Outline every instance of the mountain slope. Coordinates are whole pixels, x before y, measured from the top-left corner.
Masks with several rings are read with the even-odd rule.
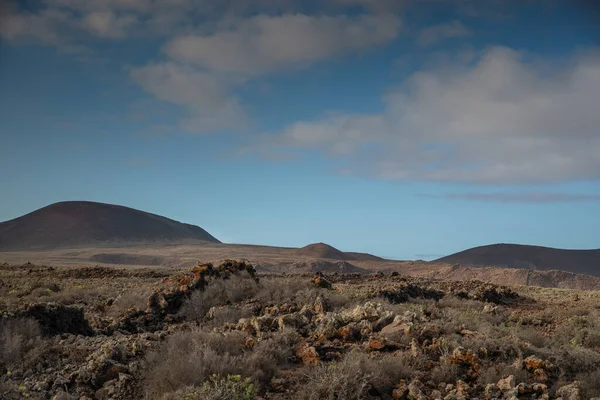
[[[460,264],[467,266],[491,266],[543,270],[559,270],[576,273],[600,276],[600,249],[590,250],[568,250],[536,246],[509,244],[496,244],[486,246],[476,247],[435,260],[437,262]]]
[[[0,223],[0,250],[19,250],[63,248],[97,244],[112,244],[117,245],[146,242],[176,242],[184,240],[197,240],[216,243],[221,243],[203,229],[197,226],[178,222],[161,216],[117,205],[82,201],[67,201],[53,204],[12,220]]]
[[[314,243],[298,249],[293,249],[293,254],[296,256],[320,259],[328,259],[348,261],[383,261],[383,259],[379,257],[367,253],[343,252],[325,243],[320,242],[318,243]]]

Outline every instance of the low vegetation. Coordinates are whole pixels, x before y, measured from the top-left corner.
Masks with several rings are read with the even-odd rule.
[[[135,271],[91,269],[85,274],[61,271],[61,279],[45,267],[2,269],[0,292],[0,398],[123,399],[191,400],[202,399],[510,399],[592,399],[600,396],[600,318],[599,292],[569,291],[558,294],[546,289],[500,287],[479,282],[446,282],[397,276],[257,276],[249,265],[230,261],[218,266],[202,264],[186,273]],[[576,299],[571,309],[564,306],[570,297]]]

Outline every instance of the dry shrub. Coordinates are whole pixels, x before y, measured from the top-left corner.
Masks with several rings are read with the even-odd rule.
[[[298,390],[298,398],[307,400],[320,399],[361,399],[366,397],[367,391],[382,394],[389,396],[394,388],[401,379],[409,379],[415,376],[416,371],[424,365],[417,365],[420,361],[405,353],[393,355],[384,355],[379,358],[371,358],[366,354],[358,352],[350,352],[339,361],[321,364],[307,373],[308,380]]]
[[[199,387],[186,388],[177,392],[172,395],[165,396],[165,400],[251,400],[255,399],[257,394],[255,386],[249,378],[243,378],[239,375],[229,375],[225,377],[216,375],[212,375],[209,380],[205,382]]]
[[[488,359],[497,362],[510,362],[522,355],[521,346],[517,343],[507,337],[496,338],[484,336],[480,336],[476,337],[463,337],[459,339],[459,344],[466,349],[475,352],[481,359]]]
[[[589,373],[581,374],[577,375],[577,380],[580,382],[582,391],[583,391],[584,398],[588,399],[600,397],[600,369],[596,369],[595,371]]]
[[[214,327],[218,327],[223,325],[227,323],[237,323],[240,319],[245,318],[250,318],[253,314],[253,310],[249,308],[236,308],[228,306],[224,306],[215,309],[212,313],[212,317],[209,322],[207,326]]]
[[[86,287],[68,288],[64,289],[59,292],[51,294],[43,300],[46,302],[57,302],[66,305],[78,304],[91,305],[117,295],[117,290],[113,287],[103,286],[105,287]]]
[[[498,383],[498,381],[511,375],[513,375],[515,379],[516,384],[523,382],[527,382],[528,378],[527,372],[523,369],[519,369],[514,367],[514,366],[503,363],[499,363],[490,366],[486,368],[482,368],[482,370],[478,378],[478,383],[483,386],[493,383],[494,384]]]
[[[463,329],[466,329],[476,331],[486,327],[490,325],[485,319],[482,314],[482,312],[474,309],[462,309],[446,308],[444,319],[446,322],[444,330],[447,332],[457,332]]]
[[[456,382],[459,378],[460,373],[460,369],[458,365],[452,364],[444,364],[437,366],[432,369],[431,374],[431,379],[436,385],[443,384],[452,383]]]
[[[211,375],[215,374],[220,376],[237,375],[250,378],[259,388],[264,388],[276,372],[278,365],[283,363],[292,355],[294,341],[289,334],[284,332],[261,341],[253,349],[247,348],[246,337],[243,333],[235,331],[223,334],[198,330],[187,332],[181,332],[171,335],[163,346],[155,352],[148,354],[146,361],[145,385],[147,398],[156,399],[168,398],[174,393],[187,387],[200,387]]]
[[[372,365],[367,355],[359,353],[353,352],[348,354],[340,361],[323,364],[311,369],[308,375],[308,382],[301,386],[298,390],[298,398],[305,400],[336,399],[341,399],[356,400],[365,398],[366,393],[370,386],[374,376],[379,371],[372,371],[370,367]]]
[[[547,338],[537,331],[532,327],[522,327],[516,331],[516,336],[520,339],[533,345],[539,348],[546,346],[547,342],[548,342]]]
[[[425,357],[413,357],[408,353],[401,353],[393,355],[385,355],[380,359],[373,359],[369,360],[370,367],[374,373],[371,382],[374,389],[381,394],[387,393],[389,396],[401,379],[409,380],[414,377],[419,369],[424,368]]]
[[[137,289],[129,289],[117,297],[111,306],[110,310],[110,314],[114,316],[122,313],[122,312],[131,308],[135,308],[139,310],[146,310],[147,304],[148,299],[152,293],[152,289],[135,288]]]
[[[13,365],[21,362],[25,353],[34,346],[35,342],[41,335],[41,330],[38,323],[32,319],[13,318],[15,319],[5,319],[0,321],[0,365]]]
[[[550,361],[558,367],[560,371],[560,375],[568,380],[572,380],[579,374],[583,374],[595,372],[600,364],[600,353],[590,349],[578,346],[574,346],[564,345],[566,346],[547,348],[531,348],[524,354],[527,355],[530,353],[539,357]]]
[[[326,301],[330,308],[334,310],[355,305],[356,300],[343,293],[335,291],[327,290],[317,287],[311,283],[309,279],[300,277],[270,277],[266,278],[262,278],[259,285],[260,289],[255,298],[262,303],[269,304],[282,304],[284,303],[293,304],[299,307],[308,304],[313,304],[319,297]]]
[[[243,275],[233,275],[228,279],[216,279],[211,281],[204,291],[196,291],[191,296],[184,304],[180,310],[180,314],[190,321],[201,321],[212,307],[227,304],[236,303],[251,298],[258,292],[259,288],[254,279],[249,276]]]
[[[452,295],[446,295],[437,302],[437,305],[442,308],[450,308],[462,310],[475,310],[480,311],[484,308],[484,303],[474,300],[460,298],[456,296]]]
[[[312,289],[310,282],[306,279],[303,279],[299,277],[266,277],[261,279],[259,286],[259,290],[256,295],[256,299],[261,302],[265,303],[280,304],[286,302],[291,302],[296,297],[297,293],[307,289]]]

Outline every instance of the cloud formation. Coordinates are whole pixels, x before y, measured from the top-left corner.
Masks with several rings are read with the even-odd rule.
[[[383,44],[393,39],[399,34],[400,20],[394,16],[364,14],[357,17],[295,14],[287,14],[278,16],[261,15],[247,19],[243,19],[233,25],[207,35],[191,35],[179,36],[166,45],[165,52],[171,59],[201,66],[209,70],[245,74],[258,74],[285,68],[303,66],[337,55],[352,51],[359,51]]]
[[[389,179],[462,182],[493,184],[524,184],[600,178],[600,115],[597,111],[597,97],[600,92],[600,53],[596,51],[577,54],[566,64],[557,64],[552,60],[529,60],[522,54],[506,47],[493,47],[482,53],[474,64],[444,67],[415,73],[402,85],[385,95],[385,109],[380,114],[362,115],[339,113],[316,120],[295,122],[281,132],[266,136],[265,141],[253,150],[259,153],[286,151],[316,150],[344,162],[346,173],[374,176]]]
[[[444,39],[465,37],[471,35],[471,31],[461,22],[455,19],[454,21],[429,27],[422,30],[417,39],[417,43],[421,46],[426,47]]]
[[[134,69],[131,74],[133,79],[146,91],[159,99],[180,105],[187,110],[188,116],[182,123],[182,128],[188,132],[207,132],[243,126],[248,120],[240,102],[233,93],[235,87],[248,80],[274,71],[306,67],[316,62],[347,53],[366,50],[393,40],[399,34],[400,20],[395,16],[366,14],[355,17],[339,16],[314,16],[302,14],[285,14],[276,16],[261,15],[249,18],[237,19],[210,33],[204,34],[199,33],[177,36],[167,43],[163,50],[168,60]]]
[[[584,202],[591,201],[595,202],[600,201],[600,194],[576,194],[549,192],[502,192],[488,193],[468,192],[466,193],[452,193],[439,195],[427,194],[421,194],[422,197],[445,199],[453,199],[474,201],[512,203],[545,203],[568,202]]]
[[[131,78],[149,93],[160,100],[169,102],[183,107],[187,111],[187,116],[182,122],[182,129],[191,132],[199,132],[212,131],[230,128],[239,128],[246,120],[245,113],[235,96],[228,92],[228,82],[220,80],[217,75],[202,71],[192,67],[178,64],[173,62],[164,62],[136,68],[131,71]]]

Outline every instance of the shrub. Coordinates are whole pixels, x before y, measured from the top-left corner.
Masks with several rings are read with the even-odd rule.
[[[584,398],[589,399],[593,398],[600,397],[600,384],[599,386],[600,378],[600,369],[597,369],[591,373],[579,374],[576,379],[580,382],[581,386],[584,396]]]
[[[458,365],[452,364],[441,364],[433,368],[431,372],[431,379],[436,385],[449,383],[451,382],[455,382],[459,377],[460,370]]]
[[[251,400],[256,398],[257,392],[254,384],[248,378],[244,378],[240,375],[228,375],[225,377],[216,375],[212,375],[209,380],[205,382],[198,388],[190,388],[185,390],[181,393],[178,393],[174,398],[185,400]]]
[[[258,292],[259,288],[257,283],[252,277],[244,275],[244,276],[233,275],[228,279],[220,279],[212,280],[207,286],[204,291],[196,291],[191,296],[184,304],[180,310],[180,314],[190,321],[201,321],[212,307],[232,303],[236,303],[252,297]]]
[[[146,397],[155,399],[168,398],[174,393],[187,387],[200,388],[213,373],[219,376],[240,375],[251,379],[258,389],[264,388],[277,371],[277,366],[293,355],[293,344],[297,339],[288,332],[274,334],[260,342],[252,349],[248,347],[246,337],[242,332],[235,331],[224,334],[199,330],[180,332],[171,335],[163,346],[147,356],[145,374]]]
[[[347,307],[354,304],[355,300],[342,293],[335,291],[324,290],[313,285],[308,279],[297,277],[286,277],[284,278],[265,278],[261,279],[259,291],[256,296],[256,300],[265,303],[275,304],[290,303],[300,307],[307,304],[313,304],[319,297],[326,301],[329,306],[333,309],[339,309],[343,307]]]
[[[242,318],[248,318],[253,315],[253,311],[248,308],[236,308],[228,306],[220,307],[215,309],[211,316],[210,322],[209,326],[216,327],[224,325],[226,323],[236,323]]]
[[[364,398],[372,380],[374,375],[370,370],[367,356],[359,353],[349,353],[341,360],[319,365],[311,370],[308,375],[308,382],[298,389],[298,398],[306,400],[337,399],[346,399],[351,400]]]
[[[474,300],[466,299],[451,295],[446,295],[438,301],[437,305],[442,308],[450,308],[462,310],[474,310],[481,311],[485,305],[482,302]]]
[[[32,347],[36,339],[40,337],[41,331],[39,325],[34,319],[28,319],[17,318],[13,319],[8,319],[0,320],[0,365],[12,365],[21,362],[24,353]]]
[[[266,303],[280,304],[280,303],[293,301],[299,292],[309,289],[317,290],[310,283],[309,281],[298,277],[272,278],[262,278],[259,284],[259,289],[256,295],[256,299],[261,302]]]
[[[478,383],[483,386],[491,383],[496,384],[499,380],[507,377],[513,375],[515,379],[516,384],[523,382],[527,382],[528,377],[527,372],[523,369],[519,369],[514,367],[514,366],[503,363],[498,363],[500,364],[492,365],[486,368],[483,368],[478,378]]]
[[[547,343],[547,339],[540,333],[531,327],[524,327],[517,330],[516,335],[518,337],[522,340],[530,343],[535,346],[539,348],[544,347]]]
[[[418,370],[424,367],[424,362],[422,358],[415,358],[406,353],[370,358],[367,354],[356,352],[350,352],[339,361],[321,364],[307,374],[308,382],[304,383],[298,392],[300,399],[363,399],[369,390],[384,395],[390,396],[393,390],[400,380],[414,377]]]
[[[153,292],[149,289],[135,289],[133,290],[128,290],[123,293],[117,297],[111,306],[110,314],[115,315],[119,315],[124,311],[131,308],[135,308],[139,310],[146,310],[147,306],[147,300]]]
[[[389,395],[400,381],[402,379],[408,380],[416,375],[416,371],[424,366],[424,359],[417,357],[416,358],[407,353],[401,353],[393,355],[385,355],[382,359],[369,360],[368,364],[373,373],[371,384],[376,391],[381,394],[387,393]]]

